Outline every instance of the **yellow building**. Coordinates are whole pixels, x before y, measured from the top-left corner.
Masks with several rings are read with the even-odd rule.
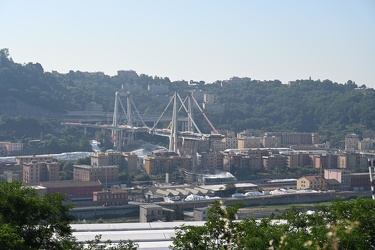
[[[318,176],[304,176],[304,177],[297,179],[297,189],[301,189],[320,190],[327,190],[327,184],[326,180],[322,177]]]

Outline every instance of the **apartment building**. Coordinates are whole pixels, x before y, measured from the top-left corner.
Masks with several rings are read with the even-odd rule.
[[[367,169],[368,160],[366,155],[364,155],[357,153],[351,153],[347,152],[349,153],[343,154],[338,156],[338,162],[337,167],[341,169]]]
[[[286,156],[280,155],[275,155],[274,154],[267,156],[263,156],[262,159],[263,163],[263,167],[267,170],[271,170],[276,168],[281,169],[288,167],[287,166],[287,160]]]
[[[43,181],[55,181],[59,180],[60,164],[57,162],[48,161],[42,162],[38,162],[37,160],[33,160],[30,162],[26,162],[22,164],[22,179],[24,183],[35,183]]]
[[[93,192],[93,201],[95,201],[96,202],[98,206],[119,206],[128,204],[128,192],[129,191],[118,188],[102,191],[97,191]]]
[[[241,167],[241,161],[242,155],[239,154],[225,153],[223,157],[223,170],[231,173],[236,172],[236,168],[237,169]]]
[[[22,151],[23,149],[23,143],[19,142],[15,143],[9,142],[0,142],[0,147],[6,149],[7,153],[7,155],[11,154],[15,152]]]
[[[253,136],[249,137],[246,137],[238,138],[238,149],[251,148],[259,148],[263,147],[262,142],[261,144],[262,138],[263,137],[258,137]]]
[[[370,138],[367,138],[363,139],[364,140],[358,142],[358,150],[364,150],[362,151],[371,150],[375,150],[375,139]]]
[[[223,170],[229,172],[233,174],[237,172],[237,171],[241,169],[258,170],[262,169],[263,165],[262,157],[260,155],[254,154],[248,155],[250,154],[242,154],[224,153],[223,164]]]
[[[345,137],[345,150],[358,150],[359,136],[357,134],[353,133],[351,134],[347,134]]]
[[[118,181],[119,173],[119,167],[117,166],[99,166],[79,165],[74,165],[73,168],[73,180],[90,181],[100,181],[101,183],[105,183]]]
[[[144,160],[144,168],[148,175],[158,175],[167,173],[171,173],[180,169],[188,170],[189,171],[191,170],[192,162],[192,158],[190,157],[186,157],[178,156],[177,154],[173,153],[174,154],[168,153],[170,154],[157,154],[149,156]]]
[[[32,156],[17,156],[16,158],[16,162],[18,165],[22,165],[23,163],[35,161],[40,162],[45,162],[49,161],[52,162],[54,160],[52,156],[44,155],[34,155]]]
[[[313,133],[295,133],[283,132],[281,135],[281,143],[283,146],[296,145],[313,145],[313,137],[316,137],[317,134]]]
[[[263,133],[263,132],[259,130],[258,130],[249,129],[245,130],[241,132],[237,133],[237,138],[252,137],[252,136],[257,137],[261,137],[265,135],[265,133]]]
[[[311,165],[312,163],[311,159],[307,153],[295,153],[293,154],[289,154],[285,157],[287,157],[287,167],[289,168],[302,167]]]
[[[94,153],[90,156],[91,160],[91,166],[117,166],[121,169],[125,168],[126,169],[128,173],[134,173],[137,169],[138,161],[138,157],[135,153],[129,152],[108,151],[104,153]]]
[[[263,146],[263,147],[270,148],[276,148],[281,146],[281,137],[277,136],[264,136],[261,138],[261,142]]]
[[[227,149],[227,145],[226,145],[225,141],[221,140],[213,140],[211,143],[210,147],[212,151],[217,152],[223,151]]]
[[[232,137],[226,136],[223,140],[223,141],[225,144],[225,149],[234,149],[238,147],[238,139],[236,137]]]
[[[275,136],[273,137],[278,137],[280,138],[281,146],[283,147],[287,146],[304,145],[312,145],[319,144],[319,134],[317,133],[310,133],[290,132],[267,132],[266,131],[265,136],[270,137]]]
[[[127,173],[129,173],[131,174],[136,172],[138,167],[138,157],[135,153],[129,152],[131,153],[124,152],[126,153],[123,153],[125,168],[127,169]]]
[[[316,190],[327,190],[327,184],[326,180],[322,177],[318,176],[304,176],[304,177],[297,179],[297,189],[301,190],[305,189]]]
[[[344,190],[351,190],[351,171],[343,169],[325,169],[324,172],[324,178],[327,179],[334,179],[341,183],[341,188]]]
[[[329,153],[325,154],[311,154],[310,157],[312,162],[312,166],[316,168],[329,168],[329,169],[333,168],[337,168],[338,164],[338,155],[337,155]]]
[[[121,166],[124,162],[124,156],[122,152],[114,151],[108,151],[104,153],[94,153],[90,156],[91,160],[91,165],[94,166],[105,166],[114,165]]]
[[[201,162],[202,166],[208,169],[211,173],[215,173],[215,170],[223,170],[223,153],[219,152],[205,152],[207,153],[202,153],[201,158]]]

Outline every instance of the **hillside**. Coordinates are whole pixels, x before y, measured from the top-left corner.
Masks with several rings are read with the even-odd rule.
[[[38,117],[44,117],[54,115],[58,117],[68,111],[75,110],[84,110],[86,103],[95,102],[103,106],[103,111],[113,111],[113,94],[123,86],[131,87],[132,97],[140,112],[159,115],[166,106],[168,99],[158,95],[154,95],[146,89],[148,85],[162,85],[167,86],[168,94],[178,91],[182,97],[189,91],[200,90],[215,95],[215,102],[223,104],[226,110],[224,114],[219,115],[214,113],[207,114],[218,129],[229,129],[239,132],[245,129],[253,129],[273,131],[320,132],[323,141],[330,140],[337,144],[342,140],[346,132],[355,132],[360,134],[365,130],[375,130],[375,90],[360,86],[349,80],[346,84],[337,83],[327,80],[297,80],[287,85],[276,80],[270,81],[260,81],[248,78],[242,78],[234,77],[228,80],[211,83],[197,82],[191,84],[186,81],[171,82],[167,77],[153,77],[133,72],[124,75],[108,76],[100,72],[93,73],[76,71],[71,71],[66,74],[44,72],[42,65],[36,63],[18,64],[12,60],[7,49],[1,49],[0,54],[0,115],[9,117],[23,115]],[[197,116],[196,121],[205,132],[209,132],[209,126],[204,123],[202,118]]]
[[[31,105],[33,104],[28,104],[21,100],[16,98],[17,97],[10,96],[12,97],[5,97],[0,100],[0,115],[9,116],[24,116],[45,117],[53,117],[57,118],[58,114],[53,113],[46,109],[47,108]]]

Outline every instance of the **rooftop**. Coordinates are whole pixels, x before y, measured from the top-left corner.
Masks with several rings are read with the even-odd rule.
[[[40,182],[39,185],[45,187],[76,187],[95,186],[102,186],[102,184],[98,181],[89,181],[71,180],[66,180],[62,181],[56,181]],[[33,185],[29,185],[27,186],[31,186]]]
[[[97,168],[97,169],[106,168],[118,168],[118,166],[117,165],[105,166],[98,166],[82,165],[74,165],[74,167],[76,167],[88,169],[92,169]]]

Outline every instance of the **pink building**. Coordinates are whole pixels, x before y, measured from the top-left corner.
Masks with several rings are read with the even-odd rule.
[[[347,170],[343,169],[325,169],[324,172],[324,178],[327,179],[335,179],[341,183],[341,186],[343,190],[351,190],[351,172]]]

